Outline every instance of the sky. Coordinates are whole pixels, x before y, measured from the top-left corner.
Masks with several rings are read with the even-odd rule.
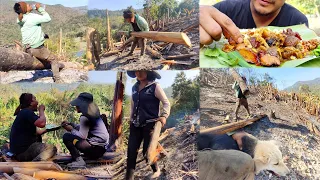
[[[98,84],[115,84],[116,82],[116,76],[117,72],[115,71],[90,71],[89,74],[89,83]],[[175,76],[182,71],[175,71],[169,70],[171,71],[158,71],[162,78],[159,80],[155,80],[160,84],[162,88],[170,87],[173,84]],[[134,79],[127,76],[125,94],[130,95],[131,95],[131,91],[132,87],[136,81]],[[195,78],[198,74],[199,76],[199,70],[190,70],[188,71],[184,71],[188,79]]]
[[[294,84],[299,81],[306,81],[313,80],[320,77],[320,68],[259,68],[254,70],[261,74],[267,73],[276,80],[276,84],[279,89],[282,90]]]
[[[88,4],[88,0],[32,0],[34,1],[45,4],[52,5],[60,4],[66,7],[72,7],[87,6]],[[108,1],[110,0],[106,0]]]

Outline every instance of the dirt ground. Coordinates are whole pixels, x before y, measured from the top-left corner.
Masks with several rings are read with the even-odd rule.
[[[187,63],[189,65],[181,64],[171,65],[169,69],[178,70],[185,70],[194,68],[199,67],[199,59],[198,55],[200,47],[199,44],[199,30],[198,26],[185,33],[190,38],[192,45],[191,49],[184,45],[175,44],[171,47],[170,51],[166,51],[166,49],[164,49],[160,52],[162,56],[160,59],[151,57],[147,51],[143,58],[140,58],[140,50],[135,50],[133,56],[127,56],[129,52],[131,47],[129,45],[123,53],[119,53],[108,57],[102,57],[100,61],[101,63],[99,67],[96,68],[99,70],[140,70],[151,69],[153,70],[162,69],[164,65],[161,64],[161,60],[165,60],[165,57],[171,55],[196,54],[196,55],[190,58],[178,59],[173,59],[179,62]],[[179,32],[192,25],[196,23],[199,23],[198,14],[195,14],[190,17],[184,17],[180,19],[175,20],[166,24],[164,28],[159,30],[163,32]],[[149,40],[147,44],[149,45],[153,43],[157,44],[161,44],[163,42],[153,42]],[[172,60],[171,58],[166,60]]]
[[[265,118],[242,129],[262,140],[276,140],[281,142],[282,146],[280,147],[286,164],[291,172],[285,177],[277,177],[266,171],[256,176],[255,180],[278,179],[289,179],[293,180],[312,179],[320,179],[320,138],[309,131],[303,120],[311,120],[316,118],[308,115],[306,111],[302,109],[294,110],[292,102],[263,101],[259,100],[256,94],[253,94],[248,97],[250,111],[254,114],[270,114],[271,110],[275,110],[276,119]],[[237,98],[231,84],[223,85],[221,82],[219,86],[202,86],[200,94],[201,110],[201,129],[209,128],[223,124],[226,117],[229,115],[231,123],[234,116],[233,114],[235,107]],[[243,106],[239,112],[240,117],[245,118],[247,114]]]
[[[11,83],[32,82],[51,83],[55,82],[53,80],[53,75],[51,71],[49,70],[33,70],[31,71],[18,71],[0,72],[0,83],[6,84]],[[86,82],[88,79],[88,74],[86,70],[70,69],[63,69],[60,73],[60,75],[63,81],[63,83],[67,83]]]

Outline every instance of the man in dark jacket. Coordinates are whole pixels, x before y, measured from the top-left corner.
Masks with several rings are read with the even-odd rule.
[[[277,26],[282,27],[301,24],[308,26],[308,19],[302,13],[292,6],[285,3],[285,0],[226,0],[228,1],[223,1],[214,5],[214,7],[210,6],[200,6],[200,44],[211,44],[213,40],[219,40],[222,33],[225,35],[229,35],[238,43],[242,43],[243,39],[239,30],[239,29],[246,29],[257,28],[267,26]]]

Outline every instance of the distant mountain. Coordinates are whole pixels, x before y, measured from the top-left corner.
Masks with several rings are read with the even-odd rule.
[[[85,32],[87,23],[87,7],[77,7],[75,8],[65,7],[61,5],[46,5],[46,10],[52,18],[51,22],[47,23],[42,26],[45,33],[49,34],[49,37],[59,33],[61,27],[63,31],[63,35],[69,34],[70,35],[82,34]],[[17,20],[17,14],[14,12],[13,7],[16,1],[12,0],[0,0],[0,45],[13,44],[13,40],[21,40],[21,33],[19,27],[16,22]],[[33,4],[36,2],[30,1],[27,3]]]
[[[88,10],[88,17],[91,18],[97,17],[104,18],[106,17],[106,10],[96,9],[92,9],[94,10]],[[121,9],[123,10],[112,11],[108,11],[108,13],[110,17],[113,16],[123,16],[123,11],[126,9]],[[142,14],[143,13],[143,9],[135,9],[135,10],[138,14]]]
[[[297,82],[293,85],[285,89],[285,91],[293,92],[297,92],[299,91],[299,87],[302,85],[308,85],[312,93],[314,91],[319,91],[320,89],[320,78],[316,78],[316,79],[308,81],[299,81]]]

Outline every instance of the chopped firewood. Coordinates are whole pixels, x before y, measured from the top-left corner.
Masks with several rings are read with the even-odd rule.
[[[30,168],[24,168],[14,167],[13,169],[14,173],[19,173],[30,176],[33,176],[34,172],[39,171],[42,169]]]

